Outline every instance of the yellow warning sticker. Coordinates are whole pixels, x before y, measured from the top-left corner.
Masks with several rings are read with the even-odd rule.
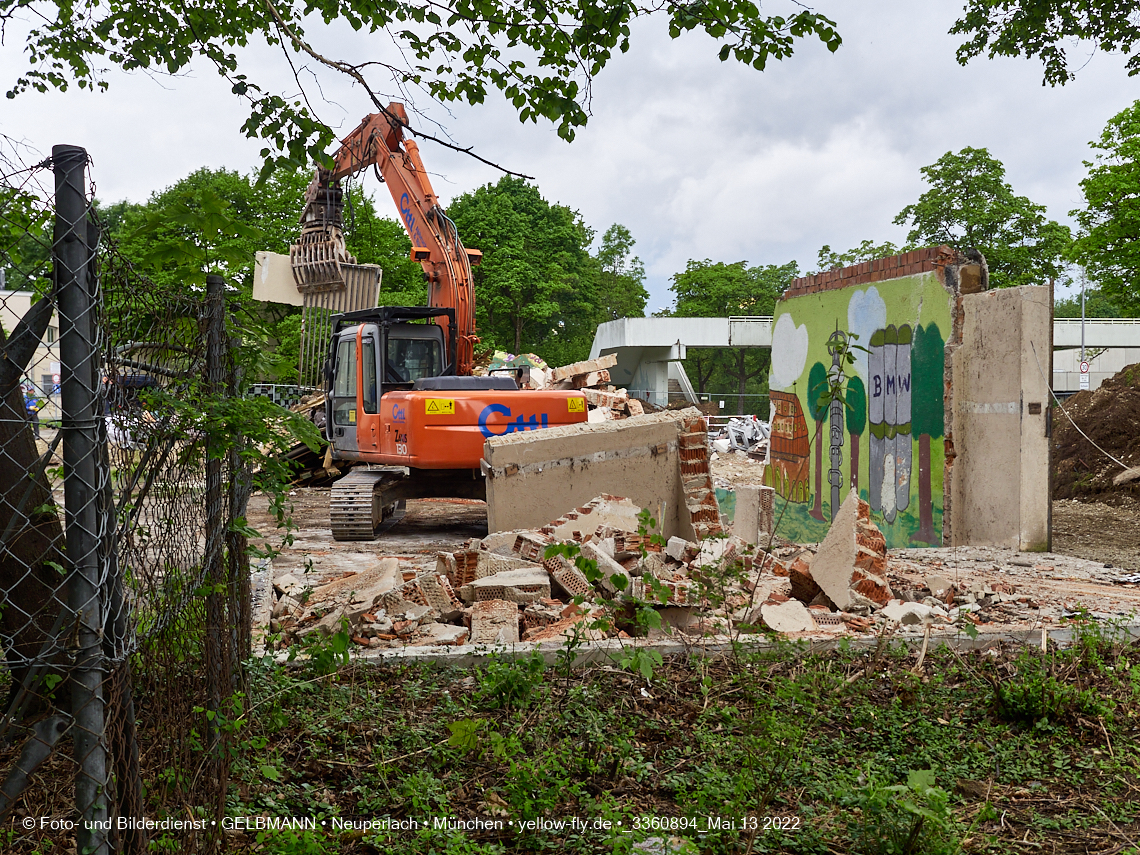
[[[455,411],[455,401],[452,399],[428,399],[426,403],[425,413],[431,415],[454,415]]]
[[[571,413],[576,413],[585,412],[586,408],[586,403],[584,398],[567,398],[568,410]]]
[[[356,411],[357,410],[353,409],[348,411],[348,420],[350,425],[356,425]]]

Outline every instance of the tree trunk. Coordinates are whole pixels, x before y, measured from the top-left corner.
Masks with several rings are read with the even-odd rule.
[[[851,486],[855,489],[857,496],[859,491],[859,455],[860,449],[859,445],[861,437],[860,434],[850,433],[851,445],[850,457],[851,467]]]
[[[815,439],[815,491],[814,505],[809,513],[815,520],[824,521],[821,505],[822,493],[822,445],[821,441],[823,421],[818,421]]]
[[[59,569],[67,565],[61,550],[63,539],[62,527],[46,476],[36,473],[39,456],[31,425],[27,419],[21,387],[13,383],[0,403],[0,535],[6,535],[0,549],[0,595],[5,607],[0,610],[0,644],[4,649],[13,682],[9,700],[14,699],[32,663],[38,656],[52,629],[66,595],[62,589],[64,578]],[[34,699],[26,711],[31,713],[43,706]]]
[[[910,538],[914,542],[919,542],[934,545],[940,545],[941,540],[933,529],[932,508],[931,463],[931,438],[929,434],[919,434],[919,467],[920,493],[919,497],[920,525],[919,530]]]

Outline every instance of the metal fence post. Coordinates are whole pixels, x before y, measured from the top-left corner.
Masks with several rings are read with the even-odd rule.
[[[229,614],[231,625],[231,662],[234,691],[246,693],[248,689],[243,664],[252,654],[251,631],[252,627],[251,592],[247,537],[238,530],[234,524],[238,518],[245,515],[251,490],[249,470],[240,455],[245,439],[240,435],[233,435],[227,463],[229,484],[226,543],[227,553],[229,596]],[[233,355],[240,342],[240,337],[228,337],[226,395],[232,399],[238,398],[242,377]]]
[[[220,820],[224,807],[226,768],[225,749],[221,742],[225,733],[220,727],[225,701],[231,693],[230,632],[226,614],[228,598],[225,594],[227,578],[223,561],[226,531],[222,482],[223,461],[212,435],[207,433],[205,479],[206,519],[205,580],[208,590],[206,597],[206,658],[207,708],[215,714],[209,726],[212,763],[218,786],[219,800],[215,809]],[[212,407],[225,392],[226,339],[225,334],[225,284],[222,276],[210,275],[207,279],[205,314],[206,354],[206,393]]]
[[[69,642],[74,658],[70,688],[74,721],[73,738],[76,761],[77,852],[87,855],[107,855],[108,808],[106,746],[104,732],[102,574],[98,509],[100,487],[98,476],[97,350],[94,296],[86,269],[89,256],[87,220],[88,202],[85,192],[86,151],[81,147],[61,145],[52,148],[52,160],[55,177],[56,209],[53,255],[59,295],[64,480],[65,538],[68,560],[68,602],[75,628]]]

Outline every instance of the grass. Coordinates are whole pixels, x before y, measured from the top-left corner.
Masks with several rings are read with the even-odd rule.
[[[304,669],[253,663],[249,696],[218,720],[236,736],[225,812],[231,817],[312,818],[315,829],[235,829],[224,836],[230,851],[271,855],[344,855],[651,852],[942,855],[965,853],[1140,853],[1140,646],[1089,620],[1071,647],[1046,653],[1027,647],[960,655],[944,648],[928,652],[921,665],[902,646],[814,654],[789,643],[720,658],[672,657],[656,665],[648,682],[635,668],[545,666],[538,658],[494,659],[482,668],[343,666],[334,649]],[[167,795],[170,770],[145,780],[148,817],[206,814]],[[14,825],[0,829],[0,850],[60,854],[66,847],[40,835],[34,850]],[[158,832],[150,844],[153,852],[185,852],[185,836]],[[154,741],[153,722],[141,732],[145,758]]]
[[[1140,834],[1140,651],[1093,627],[1066,651],[1007,650],[998,656],[934,651],[915,674],[915,657],[901,650],[814,656],[790,645],[716,660],[697,658],[666,659],[650,681],[613,667],[567,673],[534,660],[498,661],[472,672],[427,666],[379,669],[352,667],[324,676],[257,667],[252,701],[260,705],[245,731],[229,807],[234,814],[309,816],[327,822],[323,830],[249,833],[232,839],[239,849],[270,853],[575,853],[659,851],[669,837],[677,849],[706,853],[918,853],[1134,851]],[[503,822],[500,828],[437,827],[436,817]],[[362,822],[416,821],[412,830],[360,826]]]

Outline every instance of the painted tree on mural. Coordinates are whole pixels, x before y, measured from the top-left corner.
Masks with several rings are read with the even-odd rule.
[[[822,436],[822,425],[828,414],[828,391],[827,370],[821,362],[815,362],[810,370],[808,381],[808,405],[810,413],[817,425],[813,441],[815,446],[815,488],[814,504],[809,514],[820,522],[824,520],[821,504],[822,498],[822,473],[823,469],[822,452],[823,441]]]
[[[846,426],[851,439],[850,462],[851,484],[858,494],[859,487],[860,439],[866,427],[867,415],[867,403],[866,388],[863,381],[857,374],[849,379],[845,396],[846,408]]]
[[[920,528],[911,537],[911,541],[931,544],[941,543],[941,539],[935,531],[933,525],[932,503],[931,440],[942,436],[944,427],[943,379],[945,343],[937,324],[931,323],[925,327],[919,326],[915,329],[914,345],[911,352],[912,394],[912,429],[919,439],[919,498]]]

